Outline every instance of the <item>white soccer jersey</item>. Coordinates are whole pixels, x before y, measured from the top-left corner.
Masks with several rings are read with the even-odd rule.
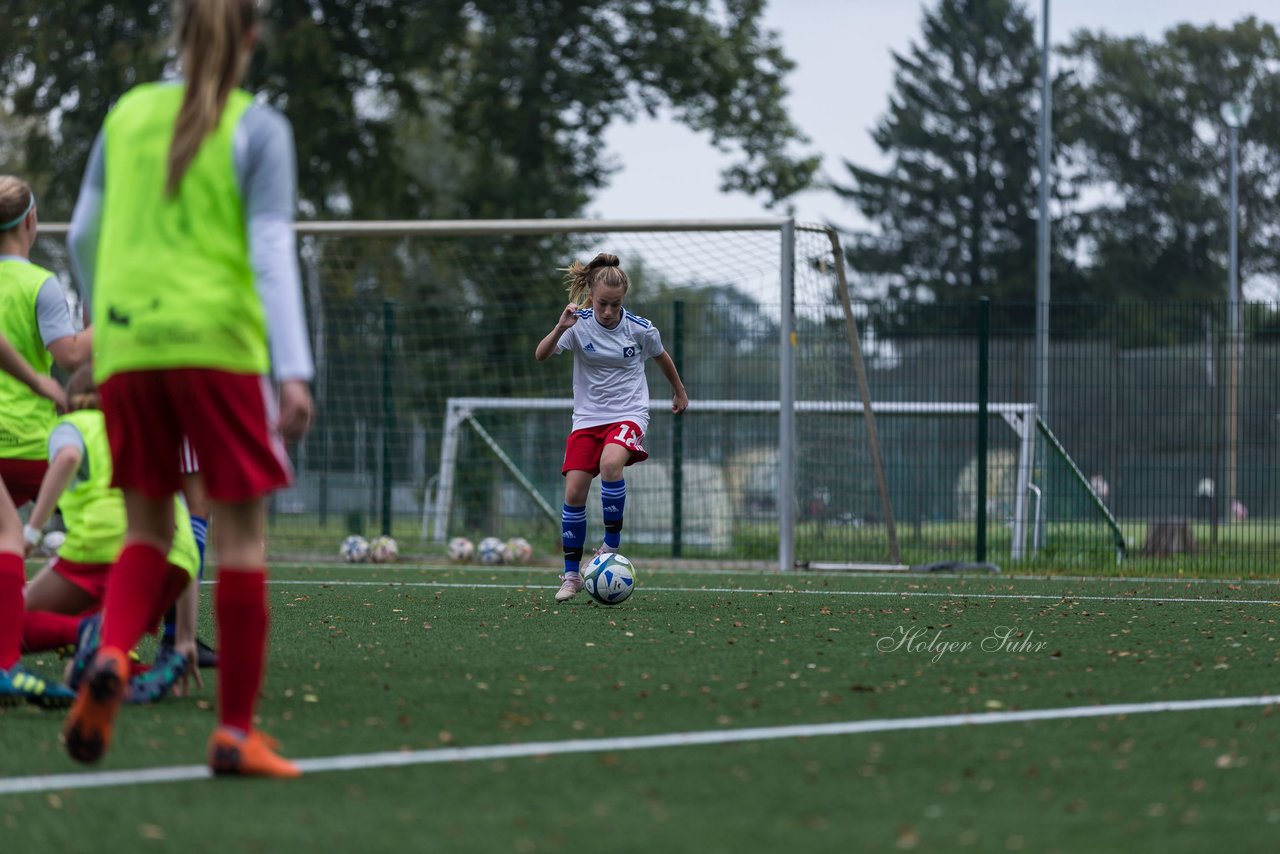
[[[573,430],[628,420],[635,421],[646,433],[649,419],[649,396],[644,368],[644,360],[661,355],[664,351],[658,330],[650,321],[624,310],[622,317],[613,329],[607,329],[596,320],[592,308],[578,311],[578,321],[563,334],[557,345],[556,353],[571,350],[574,354],[573,385],[574,399]]]

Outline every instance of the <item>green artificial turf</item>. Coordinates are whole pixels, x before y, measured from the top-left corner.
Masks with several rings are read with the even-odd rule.
[[[555,571],[390,567],[276,567],[269,670],[260,722],[293,758],[616,737],[1278,693],[1280,589],[1271,585],[965,577],[674,573],[647,570],[642,562],[637,593],[624,606],[601,608],[582,596],[558,606]],[[0,795],[0,850],[73,850],[93,839],[94,850],[271,851],[312,849],[380,851],[834,851],[873,850],[1177,851],[1269,849],[1280,827],[1280,751],[1274,707],[1249,707],[657,748],[580,753],[313,773],[296,782],[215,780]],[[113,749],[97,771],[199,764],[214,719],[212,675],[197,696],[122,710]],[[56,736],[63,715],[25,707],[0,711],[0,779],[85,771],[63,756]],[[48,655],[25,659],[34,668],[53,673],[58,663]]]

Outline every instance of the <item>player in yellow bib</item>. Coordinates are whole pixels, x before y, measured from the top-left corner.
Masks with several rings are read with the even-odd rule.
[[[39,230],[35,195],[28,183],[13,175],[0,175],[0,332],[37,373],[48,375],[54,363],[69,373],[89,360],[92,334],[75,330],[62,285],[50,271],[31,262],[30,255]],[[10,376],[0,375],[0,473],[18,507],[34,499],[44,472],[44,444],[56,416],[53,404]]]
[[[57,505],[67,528],[67,536],[56,557],[50,560],[29,584],[26,593],[27,617],[23,643],[26,653],[73,643],[79,646],[69,685],[76,688],[84,669],[98,645],[98,615],[82,621],[78,617],[101,605],[109,571],[124,542],[126,526],[125,502],[121,491],[111,486],[113,470],[105,423],[89,366],[73,374],[66,391],[71,411],[61,418],[49,436],[49,468],[27,524],[43,529]],[[199,556],[186,505],[175,497],[173,545],[168,555],[169,572],[165,581],[166,601],[181,599],[176,646],[168,653],[162,653],[153,668],[131,678],[127,699],[134,702],[157,701],[193,668],[197,655],[194,626],[198,592],[193,580],[199,567]],[[156,614],[151,627],[155,626],[162,614]]]
[[[237,88],[260,32],[255,0],[178,0],[176,28],[183,79],[138,86],[124,95],[107,116],[90,156],[67,241],[80,285],[90,296],[95,325],[94,364],[114,466],[113,483],[123,491],[127,518],[125,546],[109,575],[99,650],[63,729],[65,748],[78,761],[95,762],[106,752],[126,689],[127,657],[164,599],[181,442],[186,435],[199,459],[217,523],[213,536],[219,563],[214,605],[218,636],[218,725],[209,742],[208,761],[215,773],[289,777],[300,774],[252,724],[264,677],[268,616],[266,589],[266,496],[291,482],[291,468],[282,442],[305,435],[313,411],[308,382],[313,377],[293,227],[296,173],[291,129],[282,115]]]

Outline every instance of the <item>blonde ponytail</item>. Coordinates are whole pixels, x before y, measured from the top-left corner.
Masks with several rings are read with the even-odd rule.
[[[176,195],[187,170],[197,155],[204,140],[216,127],[229,94],[239,82],[248,48],[248,34],[259,21],[255,0],[177,0],[176,11],[178,41],[185,83],[184,99],[177,120],[169,154],[166,194],[171,197]]]
[[[629,287],[629,280],[626,273],[622,270],[617,256],[605,253],[600,253],[586,265],[574,260],[569,267],[561,269],[566,273],[565,279],[570,303],[583,307],[590,305],[590,290],[597,284],[603,284],[607,286],[621,286],[625,295]]]

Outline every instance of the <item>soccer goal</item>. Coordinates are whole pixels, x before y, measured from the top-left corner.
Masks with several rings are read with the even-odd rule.
[[[650,403],[660,434],[672,432],[674,422],[682,420],[680,453],[659,452],[642,466],[628,470],[628,541],[658,544],[684,542],[714,557],[732,551],[735,537],[752,539],[752,531],[780,525],[782,516],[805,518],[812,510],[798,500],[791,505],[792,513],[780,512],[777,493],[783,462],[772,430],[782,404],[775,400],[694,400],[681,418],[663,417],[664,399]],[[449,535],[460,483],[460,457],[468,437],[478,452],[469,459],[492,459],[500,465],[509,487],[519,493],[526,506],[523,513],[554,529],[559,526],[558,489],[559,461],[573,403],[569,398],[537,399],[466,397],[447,400],[443,421],[441,451],[433,501],[424,504],[423,526],[440,543]],[[979,497],[975,480],[961,475],[956,486],[956,518],[973,518],[976,502],[1008,506],[1009,558],[1019,561],[1036,548],[1034,535],[1040,523],[1039,487],[1032,480],[1038,419],[1032,403],[992,403],[987,406],[989,415],[1007,425],[1006,439],[993,443],[999,450],[988,457],[988,470],[993,484],[990,495]],[[832,525],[874,526],[858,519],[865,511],[856,509],[858,494],[848,488],[841,469],[857,470],[855,447],[862,443],[860,420],[863,408],[859,402],[798,400],[792,404],[805,446],[826,452],[797,479],[812,492],[821,481]],[[890,431],[895,421],[936,421],[953,425],[972,422],[980,413],[977,403],[873,402],[872,409]],[[798,565],[816,569],[863,568],[909,568],[909,564],[835,560],[798,560]],[[598,498],[593,494],[587,510],[598,517]],[[508,496],[508,513],[519,513],[519,502]],[[1056,448],[1068,460],[1065,449]]]

